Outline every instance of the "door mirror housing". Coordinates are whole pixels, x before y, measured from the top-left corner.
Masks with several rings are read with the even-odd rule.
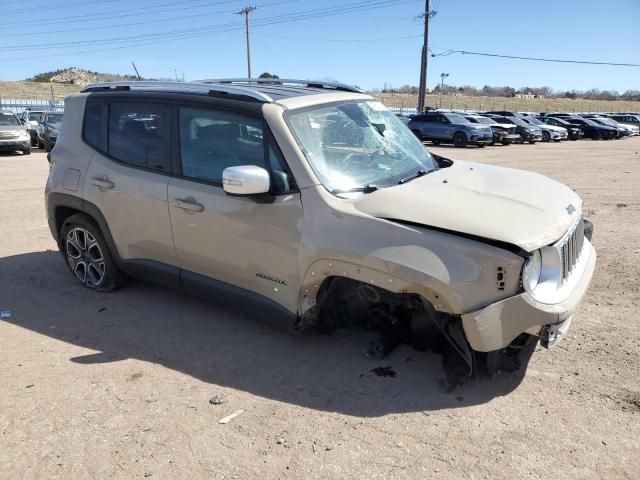
[[[247,165],[224,168],[222,183],[225,192],[232,195],[255,195],[268,193],[270,189],[270,178],[269,173],[266,169],[252,165]]]

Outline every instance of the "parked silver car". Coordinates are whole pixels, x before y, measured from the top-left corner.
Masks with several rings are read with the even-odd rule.
[[[30,137],[29,133],[25,127],[13,113],[9,111],[0,111],[0,152],[7,152],[20,151],[25,155],[31,155]]]

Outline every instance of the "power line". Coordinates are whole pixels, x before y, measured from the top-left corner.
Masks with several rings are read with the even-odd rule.
[[[87,22],[88,21],[96,21],[108,19],[118,19],[126,17],[145,15],[160,13],[169,13],[174,11],[197,8],[212,7],[211,1],[197,0],[181,0],[152,6],[132,8],[80,15],[48,18],[48,22],[59,24],[64,23],[73,23],[77,21]],[[2,28],[17,26],[24,27],[24,21],[8,23],[2,23]],[[214,6],[232,3],[236,3],[241,0],[225,0],[212,5]],[[161,10],[156,10],[165,7],[172,7],[176,5],[185,5],[199,2],[201,5],[192,5]],[[139,13],[130,13],[132,12],[141,12]]]
[[[326,38],[315,38],[295,37],[272,34],[267,34],[261,33],[257,34],[253,34],[262,37],[268,37],[302,41],[325,42],[349,43],[350,42],[366,42],[364,43],[379,41],[384,41],[408,39],[422,38],[423,34],[391,37],[371,38],[346,39]]]
[[[210,27],[205,27],[168,32],[161,34],[155,34],[156,39],[148,38],[149,36],[122,37],[117,39],[91,41],[94,46],[96,42],[109,43],[126,43],[123,45],[106,48],[56,53],[26,57],[5,58],[4,61],[17,61],[93,53],[154,45],[182,39],[199,37],[228,32],[237,31],[242,28],[237,24],[223,24]],[[358,2],[338,7],[333,7],[263,18],[254,23],[254,27],[260,27],[305,20],[314,19],[358,11],[370,10],[410,3],[414,0],[389,0],[391,1],[365,2]],[[88,42],[75,42],[77,47],[81,47]],[[137,39],[132,41],[132,37]]]
[[[0,47],[0,50],[7,50],[16,51],[69,48],[75,47],[105,45],[112,43],[147,41],[154,39],[168,39],[187,38],[201,34],[224,32],[238,29],[238,25],[234,23],[228,23],[218,25],[176,30],[160,33],[151,33],[82,41],[75,41],[25,45],[18,44]],[[388,0],[373,2],[369,1],[347,4],[340,7],[329,7],[290,14],[278,15],[257,20],[253,26],[265,26],[309,19],[319,18],[353,12],[353,11],[368,10],[412,2],[412,0]],[[276,3],[286,3],[281,1]]]
[[[217,15],[230,12],[227,10],[219,10],[217,11],[181,16],[141,21],[124,24],[120,23],[116,26],[117,28],[146,25],[158,23],[173,22],[186,19],[199,18],[206,16]],[[83,31],[90,31],[107,29],[111,30],[115,29],[113,25],[106,25],[102,26],[95,26],[79,28],[57,30],[45,31],[39,31],[39,34],[72,33]],[[257,5],[261,8],[284,3],[291,3],[301,1],[299,0],[286,0],[282,1],[273,2]],[[196,8],[204,8],[199,6],[167,10],[160,12],[150,12],[153,13],[163,13],[176,10],[182,10]],[[0,34],[0,38],[5,37],[15,37],[16,33]],[[129,16],[135,16],[148,15],[147,11],[138,14],[126,15]],[[114,17],[105,17],[101,18],[97,18],[91,21],[96,21],[108,19]],[[26,45],[20,45],[21,48]],[[116,17],[121,19],[121,16]],[[45,45],[52,45],[50,43]]]
[[[121,0],[91,0],[89,1],[77,2],[73,2],[57,4],[55,6],[56,9],[66,8],[73,7],[92,6],[97,5],[108,3],[113,3]],[[9,12],[2,12],[6,15],[9,15],[25,13],[33,13],[34,8],[46,8],[43,4],[42,6],[36,5],[29,8],[25,8],[16,10],[12,10]],[[25,3],[20,2],[22,6]]]
[[[580,64],[613,66],[634,67],[640,67],[640,64],[604,62],[567,59],[557,59],[537,57],[531,57],[507,55],[483,52],[477,52],[462,50],[448,50],[437,54],[432,53],[432,57],[448,56],[453,54],[474,55],[500,58],[511,59],[560,63]]]
[[[155,37],[172,37],[177,34],[203,31],[218,27],[236,26],[235,22],[213,26],[210,25],[186,29],[176,30],[160,33],[152,33],[114,37],[92,40],[57,42],[51,42],[36,44],[18,44],[0,47],[0,51],[3,50],[22,51],[48,49],[55,49],[87,45],[97,45],[111,43],[118,43],[122,41],[139,40],[144,40]],[[285,3],[291,3],[299,0],[279,0],[279,1],[262,4],[261,7]],[[222,10],[215,12],[211,12],[211,14],[218,14],[231,13],[227,10]]]

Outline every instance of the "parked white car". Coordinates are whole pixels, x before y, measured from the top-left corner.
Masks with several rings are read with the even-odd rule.
[[[568,139],[568,131],[566,128],[547,124],[541,121],[534,117],[530,116],[521,117],[524,121],[529,123],[538,127],[542,130],[542,142],[548,142],[552,140],[557,142]]]

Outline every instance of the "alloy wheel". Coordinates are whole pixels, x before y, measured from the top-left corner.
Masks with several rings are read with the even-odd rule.
[[[68,263],[71,269],[81,283],[88,288],[99,288],[104,281],[106,267],[103,254],[97,241],[93,235],[87,230],[81,227],[75,227],[69,231],[65,240],[65,251]]]

